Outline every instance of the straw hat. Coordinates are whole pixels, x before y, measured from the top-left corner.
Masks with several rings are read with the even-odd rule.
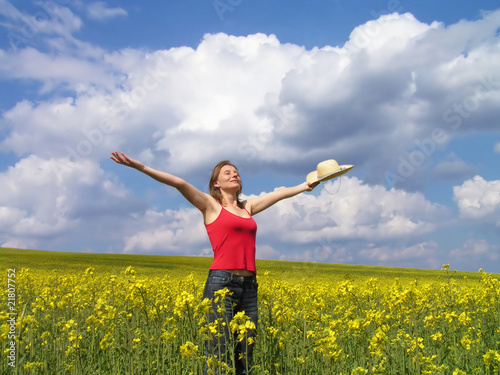
[[[332,179],[341,175],[347,172],[353,168],[353,165],[343,165],[339,166],[336,160],[330,159],[320,162],[317,166],[316,171],[310,172],[307,176],[307,182],[312,183],[326,181]]]

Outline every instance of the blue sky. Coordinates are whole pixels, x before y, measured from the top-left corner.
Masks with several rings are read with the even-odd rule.
[[[309,192],[282,202],[255,217],[258,227],[257,258],[438,269],[445,263],[458,270],[500,272],[500,69],[500,9],[495,1],[250,1],[246,0],[141,2],[124,1],[90,2],[67,0],[35,1],[0,1],[0,229],[0,246],[62,251],[211,256],[211,251],[201,217],[175,190],[109,160],[110,151],[121,150],[151,166],[179,175],[205,191],[211,169],[219,160],[230,159],[240,168],[246,197],[301,183],[320,161],[330,159],[355,166],[352,171]]]

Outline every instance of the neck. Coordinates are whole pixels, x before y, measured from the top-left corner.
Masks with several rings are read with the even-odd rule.
[[[222,197],[221,201],[222,205],[235,206],[238,204],[237,198],[236,194],[232,194],[222,191],[221,193]]]

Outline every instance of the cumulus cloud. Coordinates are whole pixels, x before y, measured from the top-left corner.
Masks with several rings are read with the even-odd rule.
[[[103,90],[113,88],[116,82],[113,78],[113,73],[106,69],[106,64],[96,65],[95,62],[83,59],[77,56],[61,56],[57,57],[43,53],[32,48],[24,48],[18,52],[10,55],[0,63],[0,70],[4,75],[8,74],[11,78],[32,80],[41,82],[39,92],[43,94],[58,91],[70,90],[79,94],[84,98],[90,88],[97,85]],[[89,94],[99,98],[99,89]],[[51,105],[49,101],[46,105]],[[57,101],[53,104],[57,106]],[[72,94],[69,98],[73,98]]]
[[[360,254],[365,262],[372,263],[374,262],[379,265],[390,266],[410,267],[415,268],[415,266],[433,269],[437,269],[441,266],[439,245],[433,241],[428,242],[423,242],[400,248],[393,245],[395,244],[379,246],[372,245],[360,251]]]
[[[281,202],[255,217],[259,225],[259,242],[266,245],[281,253],[280,257],[295,261],[294,250],[299,253],[302,260],[318,261],[328,257],[330,261],[376,258],[381,262],[385,262],[389,253],[389,247],[378,253],[368,250],[364,252],[359,250],[359,241],[370,243],[412,243],[421,236],[436,231],[451,214],[446,208],[428,201],[419,193],[411,193],[395,189],[388,191],[381,186],[370,186],[354,177],[350,178],[342,177],[341,187],[336,194],[338,181],[325,183],[319,195],[307,194],[297,196]],[[395,255],[401,250],[394,247],[391,252]],[[310,252],[305,254],[304,249]]]
[[[457,204],[461,217],[475,221],[483,222],[486,221],[496,221],[496,225],[500,227],[500,222],[498,218],[500,217],[500,180],[487,181],[480,176],[475,176],[474,178],[466,181],[460,186],[453,187],[454,199]]]
[[[144,215],[136,216],[136,220],[138,228],[137,232],[125,239],[125,246],[123,252],[128,253],[135,253],[140,252],[162,254],[204,255],[204,247],[207,246],[208,238],[203,225],[201,214],[197,209],[191,208],[190,209],[170,210],[159,212],[148,210]]]
[[[111,146],[116,144],[116,131],[113,135],[116,125],[115,119],[110,112],[114,109],[109,107],[105,96],[81,96],[76,101],[71,98],[57,99],[37,104],[26,101],[19,102],[16,106],[4,114],[4,123],[12,126],[9,136],[3,139],[1,143],[4,150],[13,152],[20,156],[33,153],[45,158],[59,158],[64,157],[69,160],[100,159],[104,156],[103,148],[107,147],[106,156]]]
[[[70,105],[75,119],[84,118],[85,122],[67,121],[63,115],[57,123],[64,123],[63,132],[72,135],[64,140],[66,146],[75,148],[81,139],[82,127],[97,129],[105,118],[117,123],[114,133],[121,133],[112,141],[136,155],[149,155],[148,163],[158,158],[167,161],[161,165],[178,173],[181,159],[183,170],[197,170],[209,168],[208,162],[237,155],[241,166],[256,171],[295,167],[306,168],[332,156],[361,167],[367,166],[365,180],[372,183],[382,183],[387,173],[393,171],[398,175],[396,181],[404,187],[413,180],[418,180],[418,170],[427,168],[426,162],[441,145],[467,127],[471,116],[490,118],[499,114],[496,101],[497,83],[491,76],[497,69],[488,56],[499,54],[495,31],[500,22],[500,11],[486,14],[482,19],[447,27],[439,23],[427,24],[418,21],[410,14],[385,15],[356,28],[344,46],[307,49],[291,44],[283,44],[273,35],[258,34],[238,37],[222,34],[206,35],[197,48],[182,47],[150,52],[134,50],[88,52],[88,56],[63,56],[27,49],[18,54],[4,54],[4,71],[41,81],[45,92],[63,88],[74,92]],[[23,127],[12,108],[4,113],[11,133],[4,141],[7,149],[14,150],[14,135],[18,141],[30,136],[17,130]],[[39,107],[61,107],[59,100],[40,104],[26,103],[22,113],[43,132],[52,133],[51,126],[37,122]],[[411,165],[413,172],[403,175],[397,171],[402,160]],[[491,129],[490,121],[475,121],[476,129]],[[433,139],[434,130],[439,127],[445,136]],[[66,156],[65,147],[56,147],[57,156]]]
[[[456,248],[450,251],[449,257],[450,261],[450,265],[459,269],[467,268],[476,271],[481,268],[487,272],[497,272],[491,265],[497,263],[500,258],[500,247],[496,244],[490,244],[484,240],[471,239],[466,241],[461,248]]]
[[[113,223],[109,222],[106,229],[101,225],[112,218],[120,223],[128,210],[140,208],[142,204],[119,184],[115,182],[93,162],[86,160],[70,162],[64,159],[42,159],[34,154],[21,160],[0,175],[0,184],[2,191],[0,198],[0,225],[3,233],[2,246],[10,247],[50,249],[52,245],[61,250],[68,249],[74,240],[86,243],[91,237],[108,236],[113,237],[112,231]],[[74,247],[80,248],[85,245],[79,244]],[[127,206],[122,203],[128,201]]]

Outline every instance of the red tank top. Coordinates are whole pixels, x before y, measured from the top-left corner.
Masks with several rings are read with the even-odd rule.
[[[255,261],[255,243],[257,227],[256,223],[252,217],[248,218],[243,218],[230,212],[222,207],[221,211],[215,221],[206,225],[207,232],[214,252],[214,259],[210,268],[211,270],[224,269],[241,269],[256,272]]]

